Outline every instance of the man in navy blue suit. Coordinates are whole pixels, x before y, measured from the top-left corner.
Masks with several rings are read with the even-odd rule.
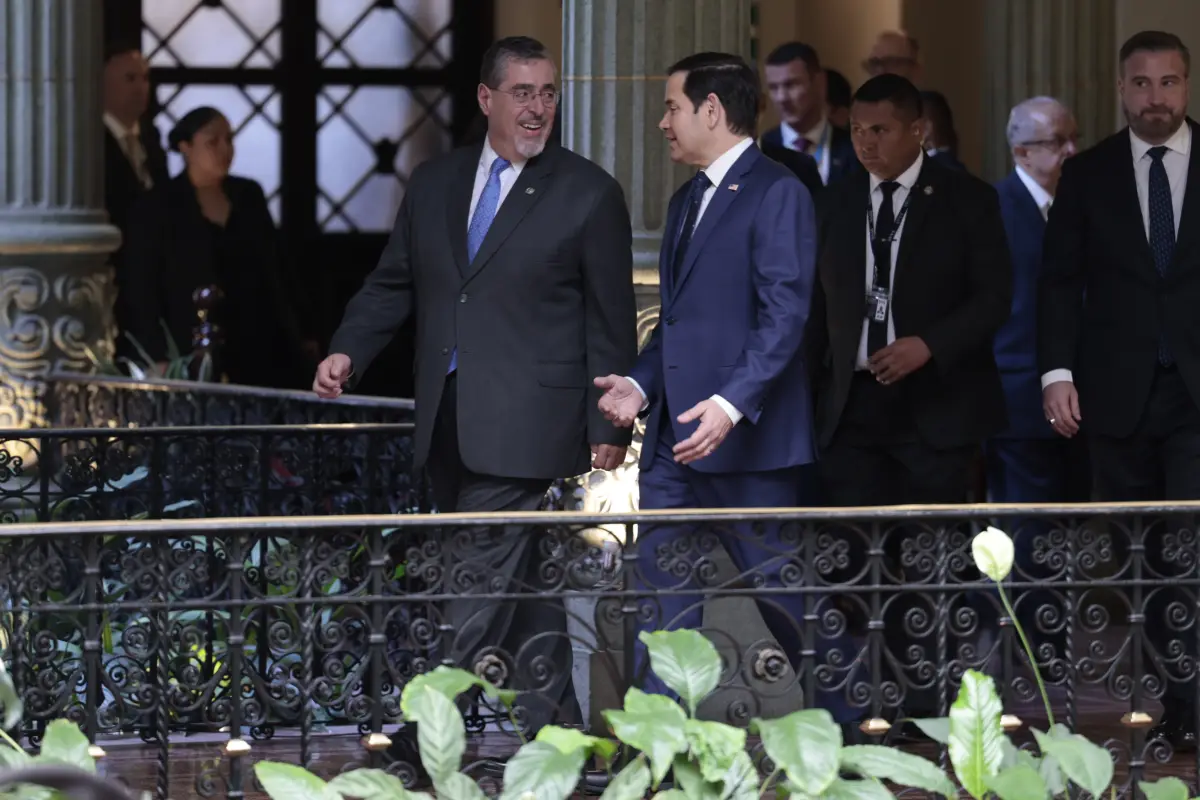
[[[801,352],[815,275],[816,223],[811,194],[788,169],[761,154],[753,141],[759,87],[755,72],[738,56],[703,52],[681,60],[668,71],[665,115],[660,123],[674,161],[699,168],[694,177],[677,191],[670,203],[660,257],[661,319],[629,376],[599,376],[595,383],[606,391],[599,409],[618,426],[629,426],[640,413],[647,416],[640,462],[640,508],[647,509],[786,507],[797,506],[805,467],[815,460],[810,383]],[[757,597],[766,623],[791,660],[799,661],[802,596],[769,592],[800,583],[799,539],[776,528],[768,531],[716,531],[747,585],[762,587]],[[703,545],[694,533],[670,524],[640,529],[635,583],[642,589],[688,589],[695,595],[658,595],[656,619],[645,628],[700,628],[704,592]],[[652,677],[644,682],[651,691],[663,689]]]
[[[1009,423],[1008,428],[987,443],[988,491],[993,503],[1038,503],[1085,502],[1090,498],[1086,472],[1076,451],[1082,446],[1080,440],[1060,437],[1046,421],[1042,406],[1042,390],[1037,362],[1037,282],[1041,270],[1043,236],[1064,161],[1077,152],[1077,124],[1070,110],[1052,97],[1036,97],[1022,101],[1011,110],[1006,132],[1016,168],[996,185],[1013,264],[1014,286],[1012,314],[995,336],[994,349],[1005,392]]]

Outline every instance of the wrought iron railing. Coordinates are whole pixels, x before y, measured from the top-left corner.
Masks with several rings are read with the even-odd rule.
[[[1030,741],[1029,728],[1046,726],[1030,669],[993,589],[972,566],[970,539],[983,525],[998,524],[1014,535],[1018,560],[1011,586],[1018,616],[1029,632],[1059,720],[1111,749],[1126,797],[1138,779],[1158,777],[1164,767],[1195,776],[1195,762],[1146,737],[1146,724],[1164,705],[1200,695],[1196,659],[1199,544],[1193,523],[1200,504],[961,507],[624,514],[420,515],[22,524],[0,527],[0,583],[5,601],[8,657],[26,708],[23,736],[34,744],[48,720],[68,716],[103,746],[111,737],[139,735],[157,746],[160,788],[170,785],[168,745],[180,733],[207,731],[227,742],[223,758],[195,781],[201,796],[236,795],[249,787],[256,740],[274,739],[271,758],[309,764],[319,737],[340,732],[367,735],[357,761],[406,773],[409,765],[392,761],[385,749],[400,720],[399,696],[409,679],[463,648],[470,626],[446,610],[466,596],[480,605],[518,604],[513,618],[541,612],[547,637],[571,652],[565,661],[547,658],[528,641],[476,651],[465,666],[522,694],[526,708],[568,668],[584,722],[599,731],[598,710],[615,706],[641,665],[629,645],[639,627],[672,625],[658,616],[671,598],[685,598],[725,660],[722,690],[703,706],[702,715],[735,724],[792,710],[812,700],[839,703],[882,730],[901,713],[944,714],[966,668],[994,675],[1009,713],[1020,718],[1017,741]],[[470,559],[481,541],[531,536],[536,564],[522,585],[506,583]],[[501,738],[512,735],[482,707],[467,714],[471,729]],[[789,607],[805,606],[768,628],[761,611]],[[748,570],[735,569],[725,551],[758,554]],[[646,589],[652,573],[669,576],[674,585]],[[677,531],[672,542],[654,543],[671,526]]]

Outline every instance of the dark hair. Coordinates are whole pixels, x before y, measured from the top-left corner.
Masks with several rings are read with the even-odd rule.
[[[944,95],[935,91],[922,91],[921,95],[923,116],[932,124],[935,137],[939,144],[948,148],[953,154],[957,154],[958,139],[950,106]]]
[[[780,66],[796,61],[803,62],[811,75],[821,71],[821,63],[816,49],[809,45],[801,42],[788,42],[777,47],[768,54],[765,64],[771,66]]]
[[[835,70],[825,69],[827,84],[827,104],[834,108],[846,108],[851,104],[852,93],[850,83],[843,74]]]
[[[106,66],[112,59],[131,53],[141,53],[141,46],[136,41],[126,40],[117,40],[105,43],[103,54],[103,62]]]
[[[1186,78],[1190,72],[1190,51],[1180,38],[1174,34],[1166,32],[1150,30],[1137,33],[1130,37],[1122,46],[1119,52],[1120,71],[1123,77],[1126,62],[1134,54],[1140,52],[1162,52],[1175,51],[1179,53],[1184,63]]]
[[[214,120],[225,117],[222,113],[213,107],[203,106],[192,110],[183,116],[170,131],[167,138],[169,148],[173,151],[179,152],[179,145],[184,142],[190,143],[199,131]]]
[[[550,55],[545,46],[539,41],[530,37],[516,36],[501,39],[492,44],[482,57],[480,76],[480,82],[491,88],[498,88],[504,79],[510,61],[529,61],[550,60]]]
[[[854,94],[851,102],[872,103],[890,102],[905,121],[915,120],[923,116],[923,106],[921,94],[912,82],[899,75],[888,73],[869,78]]]
[[[752,136],[755,132],[761,92],[757,73],[740,56],[714,52],[704,52],[685,57],[667,69],[668,76],[685,71],[684,92],[692,103],[695,113],[710,94],[715,94],[720,101],[726,113],[728,128],[732,133]]]

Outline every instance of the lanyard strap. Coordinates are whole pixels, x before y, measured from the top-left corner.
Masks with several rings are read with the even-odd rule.
[[[913,196],[911,188],[895,220],[891,230],[886,238],[878,240],[882,243],[891,244],[894,240],[904,220]],[[869,196],[866,210],[870,240],[873,242],[877,241],[876,236],[875,213]],[[892,198],[883,198],[890,203]]]

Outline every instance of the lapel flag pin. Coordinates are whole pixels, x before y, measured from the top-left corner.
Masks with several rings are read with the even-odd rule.
[[[731,184],[728,186],[728,190],[736,192],[739,188],[738,184]]]
[[[931,196],[934,191],[933,187],[930,185],[926,185],[924,188],[924,194],[927,196]]]
[[[533,187],[527,187],[525,191],[526,195],[530,195],[534,194],[535,190]]]

